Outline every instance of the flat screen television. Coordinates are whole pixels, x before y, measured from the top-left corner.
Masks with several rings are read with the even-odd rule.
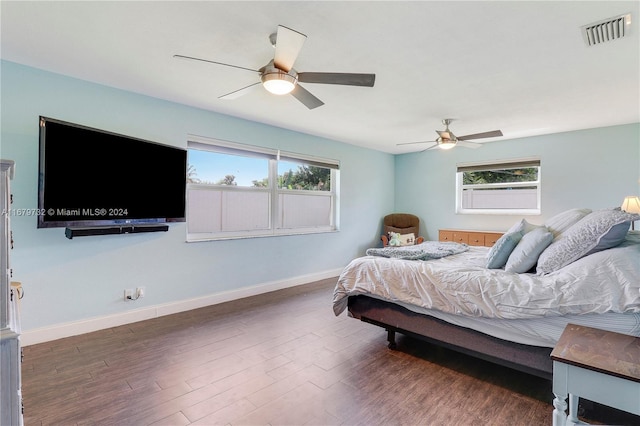
[[[38,228],[67,227],[93,227],[134,224],[138,225],[185,221],[187,150],[54,119],[40,116],[38,202]]]

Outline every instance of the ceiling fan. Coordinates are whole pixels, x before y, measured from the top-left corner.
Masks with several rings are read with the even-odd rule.
[[[291,94],[308,108],[313,109],[320,106],[324,103],[300,85],[298,82],[373,87],[375,80],[375,74],[334,73],[326,72],[297,72],[293,67],[307,36],[295,30],[279,25],[276,33],[271,34],[269,38],[271,43],[275,48],[274,58],[258,70],[200,58],[176,54],[174,58],[200,61],[252,71],[260,74],[260,81],[221,96],[218,99],[234,99],[245,94],[261,83],[267,91],[278,95]]]
[[[396,144],[399,146],[404,145],[430,143],[436,144],[424,150],[432,149],[438,147],[442,149],[451,149],[457,145],[472,148],[479,148],[483,145],[473,142],[469,139],[475,139],[495,137],[503,136],[501,130],[496,130],[457,137],[453,132],[450,131],[449,126],[454,119],[447,118],[442,120],[443,125],[445,125],[445,129],[442,131],[436,130],[439,136],[438,138],[432,141],[423,141],[403,143]]]

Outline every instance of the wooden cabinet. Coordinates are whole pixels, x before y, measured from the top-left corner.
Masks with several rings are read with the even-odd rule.
[[[483,231],[457,230],[453,229],[441,229],[439,232],[439,241],[449,241],[467,244],[473,246],[484,246],[489,247],[494,246],[495,242],[504,234],[499,232]]]
[[[470,235],[469,234],[464,232],[454,231],[452,241],[460,243],[463,243],[468,244]]]
[[[502,237],[504,233],[494,232],[488,232],[484,233],[484,245],[488,247],[489,247],[493,246],[500,237]]]
[[[21,357],[20,334],[19,299],[22,294],[20,284],[15,282],[11,282],[12,271],[10,263],[10,254],[13,244],[13,239],[10,224],[12,198],[10,190],[10,181],[13,176],[14,162],[9,160],[0,160],[0,201],[1,205],[0,230],[0,368],[0,425],[23,425],[21,386]]]
[[[439,230],[439,241],[453,241],[453,231],[443,230]]]

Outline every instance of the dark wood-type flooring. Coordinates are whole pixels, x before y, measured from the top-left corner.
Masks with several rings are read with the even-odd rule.
[[[334,317],[331,303],[335,278],[307,285],[77,336],[25,347],[23,367],[23,393],[26,425],[432,425],[551,425],[552,388],[549,381],[505,368],[405,337],[398,337],[398,350],[387,349],[385,330],[345,316]],[[592,405],[593,409],[584,413],[589,421],[637,424],[639,418]]]

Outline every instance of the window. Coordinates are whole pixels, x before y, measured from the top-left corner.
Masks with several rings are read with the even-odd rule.
[[[456,212],[464,214],[540,214],[540,159],[523,159],[500,162],[465,164],[458,164],[456,184],[457,189]]]
[[[187,240],[191,241],[324,232],[337,230],[337,202],[339,175],[339,163],[335,160],[321,159],[304,155],[191,136],[188,143],[187,210]]]

